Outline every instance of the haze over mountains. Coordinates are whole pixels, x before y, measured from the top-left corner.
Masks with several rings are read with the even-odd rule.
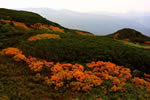
[[[38,13],[43,16],[49,20],[56,22],[60,24],[65,27],[69,28],[85,30],[93,33],[97,35],[103,35],[112,33],[120,29],[125,28],[132,28],[137,30],[141,32],[146,35],[150,36],[150,24],[149,26],[150,20],[150,13],[132,13],[132,12],[125,14],[107,13],[106,12],[92,13],[83,13],[66,10],[56,10],[49,8],[23,8],[20,10],[25,10],[34,12]]]

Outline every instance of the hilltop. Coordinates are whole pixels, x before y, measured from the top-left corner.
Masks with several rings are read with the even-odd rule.
[[[150,41],[150,37],[146,36],[139,32],[133,29],[126,28],[124,29],[119,30],[112,35],[114,35],[114,39],[127,40],[128,41],[135,42],[144,43],[146,41]]]
[[[13,21],[22,22],[26,24],[31,24],[38,23],[50,25],[53,25],[61,27],[60,25],[50,21],[44,18],[38,14],[31,12],[14,10],[2,8],[0,8],[0,18],[2,19],[9,20]]]
[[[37,14],[31,12],[11,10],[7,9],[0,9],[0,100],[21,100],[19,99],[28,100],[76,100],[74,99],[83,100],[138,100],[148,100],[150,97],[150,67],[150,51],[144,48],[140,48],[132,45],[124,44],[122,39],[127,38],[131,40],[135,38],[141,39],[146,38],[148,39],[149,37],[143,35],[135,30],[129,29],[123,29],[116,32],[112,34],[104,36],[97,36],[89,32],[84,31],[80,30],[70,29],[64,27],[58,24],[48,20]],[[119,34],[118,37],[114,39],[115,34]],[[127,42],[133,42],[132,40]]]

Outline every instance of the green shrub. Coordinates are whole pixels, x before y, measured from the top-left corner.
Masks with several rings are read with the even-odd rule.
[[[150,72],[150,68],[147,66],[150,66],[150,51],[145,51],[142,49],[133,47],[123,44],[119,42],[106,37],[81,37],[76,36],[75,38],[66,38],[68,37],[61,39],[50,39],[44,40],[30,41],[22,42],[19,47],[25,54],[29,56],[29,55],[50,61],[68,62],[71,63],[76,62],[84,64],[93,61],[103,60],[104,61],[110,61],[119,65],[123,65],[132,69],[138,69],[145,72]]]

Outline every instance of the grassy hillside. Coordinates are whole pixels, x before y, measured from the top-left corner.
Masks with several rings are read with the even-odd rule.
[[[60,25],[56,23],[50,21],[35,13],[31,12],[23,11],[13,10],[2,8],[0,8],[0,19],[3,19],[15,21],[22,22],[28,25],[29,24],[39,23],[51,25],[55,25],[60,27]]]
[[[0,9],[0,76],[0,100],[68,100],[137,100],[148,100],[150,95],[150,75],[147,74],[150,73],[150,51],[140,47],[134,45],[130,45],[123,42],[122,43],[122,39],[127,38],[131,40],[136,38],[141,39],[149,38],[134,30],[133,35],[130,29],[124,29],[118,32],[121,34],[114,40],[114,34],[106,36],[96,36],[90,33],[85,31],[75,30],[64,28],[58,24],[52,22],[47,20],[39,15],[31,12],[19,11],[4,9]]]

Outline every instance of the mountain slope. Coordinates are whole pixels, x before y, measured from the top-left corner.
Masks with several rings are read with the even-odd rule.
[[[22,22],[26,24],[30,24],[39,23],[51,25],[59,26],[60,28],[60,25],[50,21],[37,14],[32,12],[23,11],[19,10],[21,11],[16,10],[12,10],[3,8],[0,8],[0,18],[3,19],[15,21]]]
[[[90,33],[84,32],[85,31],[72,30],[68,29],[45,24],[41,24],[37,23],[27,25],[23,23],[11,21],[10,22],[6,20],[1,20],[0,30],[1,34],[1,48],[11,47],[13,46],[21,48],[25,53],[25,54],[37,57],[44,59],[55,61],[65,62],[69,62],[69,63],[73,62],[84,63],[82,64],[88,63],[94,60],[95,61],[101,60],[106,61],[110,61],[120,65],[123,65],[127,67],[131,67],[134,69],[138,69],[142,71],[147,72],[149,73],[149,69],[150,70],[148,66],[150,66],[149,59],[149,51],[145,51],[144,49],[139,48],[135,48],[131,46],[125,45],[118,41],[116,41],[112,38],[108,36],[95,36]],[[48,34],[53,34],[53,36],[50,36],[51,37],[55,36],[59,35],[60,39],[49,39],[45,38],[45,36],[49,36]],[[42,40],[34,41],[28,41],[31,37],[35,40],[38,38]],[[39,34],[44,34],[40,36]],[[134,54],[136,56],[131,56]],[[80,59],[77,58],[80,57]],[[54,36],[55,33],[56,35]],[[139,63],[134,63],[137,62]]]
[[[16,20],[6,19],[1,17],[0,22],[0,99],[5,100],[62,100],[121,100],[119,99],[128,100],[142,100],[150,98],[150,75],[145,73],[150,73],[150,51],[145,49],[131,46],[124,44],[118,40],[114,40],[112,34],[107,36],[97,36],[85,31],[76,30],[64,28],[55,24],[50,21],[45,24],[39,23],[38,19],[35,23],[31,23],[33,19],[28,19],[29,21],[24,20],[20,22]],[[28,16],[34,14],[28,12]],[[25,16],[21,16],[23,20]],[[43,17],[37,16],[41,18],[45,20]],[[19,14],[15,15],[19,17]],[[15,11],[9,10],[11,12]],[[8,16],[11,18],[13,16]]]

